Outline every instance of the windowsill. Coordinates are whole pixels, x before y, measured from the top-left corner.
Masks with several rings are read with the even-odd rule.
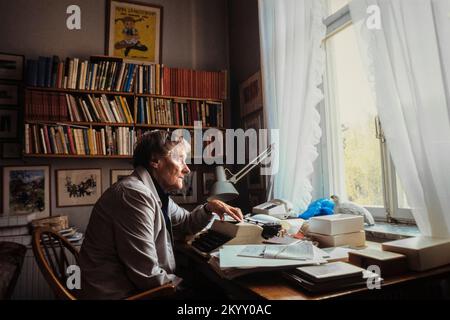
[[[395,224],[383,222],[377,222],[374,226],[365,226],[366,236],[367,240],[381,242],[406,238],[420,235],[420,231],[418,229],[416,225],[399,224]]]

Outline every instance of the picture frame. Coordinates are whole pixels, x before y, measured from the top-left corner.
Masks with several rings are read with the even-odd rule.
[[[110,185],[112,185],[120,180],[125,177],[131,175],[134,170],[132,169],[111,169],[110,172]]]
[[[0,106],[17,106],[18,104],[18,92],[19,88],[17,85],[9,84],[0,84]]]
[[[128,62],[138,62],[146,64],[156,64],[161,63],[162,41],[162,28],[163,8],[162,6],[131,1],[125,1],[107,0],[107,20],[106,55],[122,58]]]
[[[8,140],[17,139],[18,135],[19,117],[19,110],[15,109],[0,108],[0,140]]]
[[[255,129],[257,133],[257,139],[259,139],[258,132],[263,126],[263,117],[262,112],[257,112],[249,116],[244,119],[244,129],[246,130],[251,129]],[[250,171],[247,175],[247,185],[248,189],[259,189],[263,188],[264,184],[264,177],[260,173],[259,167]],[[254,159],[250,159],[250,147],[246,139],[246,147],[245,154],[248,162]],[[259,154],[259,150],[257,148],[256,151],[255,158]],[[259,140],[256,144],[259,145]]]
[[[261,73],[262,72],[258,71],[240,84],[239,86],[241,117],[244,117],[258,110],[262,109],[263,105],[262,88],[262,82]]]
[[[17,159],[21,158],[22,154],[22,144],[13,142],[9,143],[4,142],[6,143],[2,143],[1,148],[1,157],[4,159]]]
[[[49,216],[51,211],[50,196],[50,166],[45,165],[41,166],[7,166],[3,167],[3,215],[14,216],[32,214],[36,214],[36,218],[40,218]]]
[[[100,197],[102,193],[102,177],[100,168],[96,168],[94,169],[61,169],[56,171],[55,179],[56,181],[56,189],[57,207],[89,206],[94,205]]]
[[[17,81],[22,81],[24,74],[24,56],[20,55],[4,53],[0,53],[0,80]]]
[[[211,172],[204,172],[203,175],[203,195],[208,196],[212,187],[216,180],[215,173]]]
[[[178,204],[182,204],[197,203],[197,171],[193,171],[184,177],[183,186],[183,190],[175,191],[170,193],[172,200]]]

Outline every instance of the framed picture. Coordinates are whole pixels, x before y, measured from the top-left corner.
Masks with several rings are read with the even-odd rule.
[[[22,81],[23,77],[24,55],[17,55],[2,53],[0,53],[0,80],[7,80]]]
[[[203,195],[209,195],[211,189],[216,180],[215,174],[212,172],[204,172],[203,175]]]
[[[196,203],[197,201],[197,172],[193,171],[189,174],[184,177],[183,185],[183,189],[178,191],[174,192],[171,193],[171,197],[177,204],[181,204]]]
[[[239,87],[240,97],[241,117],[243,117],[262,108],[263,104],[262,93],[262,84],[261,75],[259,71],[253,75],[242,83],[241,83]]]
[[[248,173],[247,178],[247,184],[249,189],[259,189],[263,188],[264,182],[264,177],[260,173],[260,169],[261,168],[257,167]],[[256,129],[257,138],[258,140],[258,130],[262,128],[263,120],[262,116],[262,112],[257,112],[245,118],[244,125],[244,130],[252,129]],[[246,148],[245,153],[247,161],[248,162],[254,159],[258,155],[260,150],[258,150],[259,141],[257,141],[256,146],[256,150],[252,150],[250,153],[250,146],[247,139],[246,141]]]
[[[57,170],[56,175],[57,207],[83,206],[87,206],[95,204],[102,194],[101,169],[71,169],[69,170]]]
[[[130,62],[155,63],[161,63],[161,28],[162,24],[163,8],[160,6],[128,1],[119,1],[109,0],[107,11],[107,55],[122,58]]]
[[[18,110],[12,109],[0,109],[0,140],[9,139],[16,139],[18,135]]]
[[[2,158],[7,159],[14,159],[21,158],[22,152],[22,145],[18,143],[3,143],[1,147],[1,154]]]
[[[0,105],[17,106],[18,104],[18,85],[0,84]]]
[[[38,217],[45,217],[50,215],[50,183],[49,166],[12,166],[3,168],[3,212],[7,215],[18,215],[36,213]]]
[[[133,171],[132,169],[111,169],[110,178],[111,176],[111,185],[119,181],[123,178],[130,175]]]

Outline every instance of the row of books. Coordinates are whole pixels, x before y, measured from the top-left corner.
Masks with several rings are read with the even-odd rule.
[[[27,120],[39,120],[62,121],[69,121],[69,116],[67,102],[66,98],[64,93],[52,92],[53,93],[27,90],[25,96],[25,112]]]
[[[107,60],[100,60],[93,57],[93,61],[83,60],[76,58],[67,58],[61,61],[58,56],[48,57],[39,56],[38,60],[27,59],[27,66],[26,77],[28,86],[54,88],[88,90],[117,91],[126,92],[133,92],[133,82],[135,78],[136,69],[136,65],[131,63],[125,63],[120,59],[110,58]]]
[[[61,59],[57,56],[47,57],[40,56],[37,60],[27,59],[26,79],[28,86],[66,89],[112,91],[117,92],[132,92],[140,94],[149,94],[216,99],[226,99],[227,94],[226,71],[198,71],[194,70],[168,67],[161,64],[139,64],[124,62],[121,58],[91,56],[90,60],[75,58]]]
[[[215,72],[209,71],[199,71],[190,69],[176,68],[171,68],[166,66],[156,67],[156,76],[159,81],[153,82],[154,71],[152,65],[148,66],[138,66],[136,81],[136,94],[159,94],[167,96],[190,97],[214,99],[226,99],[227,94],[226,71]]]
[[[51,154],[74,155],[97,155],[101,156],[112,155],[132,155],[134,146],[138,138],[143,134],[144,130],[125,127],[113,127],[107,126],[99,129],[76,127],[72,126],[37,124],[25,124],[25,154]]]
[[[223,127],[223,106],[221,102],[203,101],[192,101],[152,98],[138,97],[135,101],[136,105],[134,109],[135,111],[136,124],[163,125],[193,126],[195,121],[201,121],[203,127]]]
[[[134,121],[126,98],[121,96],[116,96],[112,99],[108,99],[106,95],[102,95],[98,97],[89,94],[84,97],[80,95],[76,97],[67,93],[66,95],[67,104],[70,121],[85,122],[125,123],[132,124]]]
[[[26,97],[26,119],[31,121],[35,120],[48,121],[65,121],[99,123],[120,123],[135,124],[193,126],[195,121],[201,121],[204,127],[224,127],[223,104],[215,101],[185,100],[148,97],[136,97],[131,109],[127,97],[121,96],[108,97],[104,94],[100,95],[87,94],[81,95],[47,92],[42,92],[34,90],[27,90]]]

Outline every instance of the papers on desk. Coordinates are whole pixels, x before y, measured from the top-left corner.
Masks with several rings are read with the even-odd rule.
[[[247,245],[242,251],[238,253],[239,256],[243,256],[260,258],[273,259],[281,259],[304,260],[310,260],[314,259],[314,255],[313,246],[311,242],[307,241],[296,241],[298,242],[287,245]]]
[[[276,258],[263,257],[267,249],[269,254],[267,255],[280,254],[280,249],[276,249],[275,247],[282,247],[275,245],[232,245],[228,246],[221,248],[219,253],[220,267],[221,269],[228,268],[279,268],[321,264],[328,262],[323,258],[329,256],[318,248],[313,246],[312,247],[313,253],[311,259],[306,259],[306,255],[302,255],[302,259],[292,259],[291,257],[287,260],[285,256],[280,256]],[[244,252],[244,256],[240,254]]]

